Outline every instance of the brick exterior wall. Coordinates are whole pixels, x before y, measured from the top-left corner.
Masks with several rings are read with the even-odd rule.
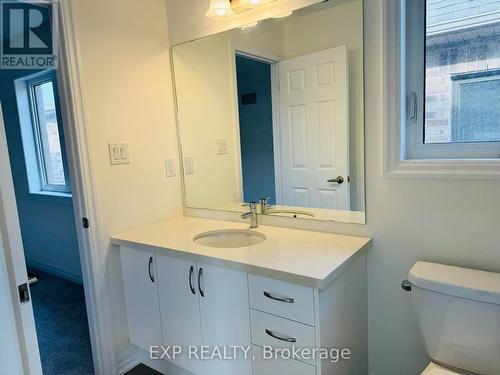
[[[426,63],[426,87],[425,138],[426,143],[452,142],[452,75],[496,69],[500,68],[500,21],[499,23],[491,25],[428,36],[427,40]],[[427,0],[427,19],[434,23],[449,21],[469,15],[477,15],[481,12],[500,10],[500,0]]]

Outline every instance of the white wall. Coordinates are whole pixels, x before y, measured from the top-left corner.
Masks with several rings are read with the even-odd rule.
[[[139,2],[132,0],[74,0],[72,5],[74,16],[76,39],[80,54],[85,106],[91,139],[92,165],[96,179],[100,218],[103,225],[101,243],[102,257],[106,258],[113,309],[113,318],[119,357],[127,347],[127,334],[118,249],[109,245],[110,235],[180,214],[182,207],[182,202],[179,177],[166,179],[164,159],[168,157],[178,158],[171,77],[165,0],[147,0]],[[110,166],[107,142],[128,142],[131,165]]]
[[[413,179],[387,179],[383,177],[382,50],[382,0],[365,0],[365,29],[366,151],[367,226],[305,221],[300,226],[311,229],[358,235],[373,236],[374,244],[368,255],[369,311],[369,340],[370,372],[374,375],[418,375],[429,361],[418,333],[417,321],[412,314],[410,296],[399,287],[413,264],[420,259],[500,272],[500,213],[500,182],[472,180],[462,181],[438,179],[417,180]],[[286,221],[278,218],[265,218],[263,222],[278,224]],[[199,21],[194,17],[185,22],[184,28],[194,25]],[[236,219],[236,215],[225,215],[226,218]]]

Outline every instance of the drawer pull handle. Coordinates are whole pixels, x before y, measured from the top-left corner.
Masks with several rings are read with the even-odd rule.
[[[269,298],[270,299],[275,300],[281,302],[294,304],[294,300],[293,298],[285,297],[279,297],[272,294],[268,292],[264,291],[263,293],[265,297]]]
[[[266,329],[265,332],[270,336],[276,339],[287,342],[291,343],[295,343],[296,341],[296,339],[291,337],[286,336],[274,333],[274,332],[268,329]]]

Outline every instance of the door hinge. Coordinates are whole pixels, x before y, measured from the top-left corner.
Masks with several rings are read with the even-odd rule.
[[[30,295],[28,285],[29,284],[25,283],[23,284],[18,286],[19,295],[20,303],[23,304],[28,303],[30,300]]]
[[[88,229],[89,227],[89,222],[88,218],[83,217],[82,220],[83,227],[84,229]]]

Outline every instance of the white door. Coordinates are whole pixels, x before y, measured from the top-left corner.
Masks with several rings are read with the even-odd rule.
[[[284,205],[348,210],[350,206],[349,180],[349,130],[348,79],[347,51],[345,45],[334,48],[279,62],[280,110],[280,150],[279,167],[281,178],[282,197],[277,202]],[[343,183],[327,182],[339,176],[343,179]]]
[[[183,346],[183,353],[171,362],[198,375],[203,372],[203,363],[199,360],[188,358],[188,346],[200,346],[202,341],[201,336],[200,310],[198,297],[199,291],[197,280],[198,272],[195,262],[164,255],[157,255],[158,285],[161,316],[161,323],[164,346]]]
[[[157,280],[155,266],[155,254],[126,247],[120,247],[120,253],[125,299],[130,342],[135,345],[149,352],[151,345],[162,345],[162,337],[159,328],[161,326],[160,319],[160,311],[158,299],[158,293]]]
[[[22,304],[19,302],[18,286],[28,283],[24,253],[10,165],[2,111],[0,105],[0,375],[21,374],[28,374],[37,375],[42,373],[37,337],[31,300]]]
[[[200,297],[200,305],[202,336],[202,343],[211,347],[218,346],[222,351],[224,346],[244,346],[250,348],[251,340],[248,294],[248,281],[246,273],[216,266],[199,263],[198,268],[202,270],[200,283],[203,293]],[[242,352],[238,350],[238,360],[220,360],[216,359],[205,361],[205,375],[252,375],[251,351],[246,359]]]

